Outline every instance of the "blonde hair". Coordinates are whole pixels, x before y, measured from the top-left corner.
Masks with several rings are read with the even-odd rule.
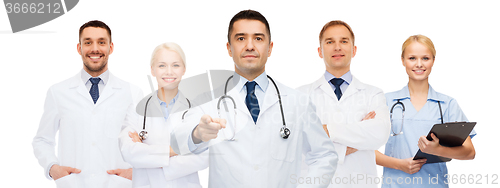
[[[401,57],[403,58],[404,53],[406,48],[413,42],[418,42],[427,47],[432,53],[434,59],[435,59],[436,53],[436,51],[433,43],[430,38],[427,37],[419,34],[420,35],[415,35],[411,36],[403,43],[402,48],[402,52]]]
[[[153,66],[156,54],[162,49],[169,50],[176,52],[181,58],[184,64],[185,67],[186,65],[186,60],[185,55],[182,49],[178,44],[172,42],[168,42],[159,45],[155,48],[152,54],[151,59],[150,66]]]

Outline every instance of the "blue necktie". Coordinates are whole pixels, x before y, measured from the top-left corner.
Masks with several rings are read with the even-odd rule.
[[[96,78],[91,78],[89,79],[92,84],[92,85],[89,92],[94,102],[94,104],[95,104],[99,97],[99,93],[98,84],[99,83],[101,79],[98,77]]]
[[[260,112],[259,103],[258,105],[258,100],[255,94],[255,86],[258,84],[254,81],[250,82],[248,82],[245,84],[247,89],[247,95],[245,99],[245,102],[250,113],[254,121],[254,123],[256,123],[258,116]]]
[[[343,79],[339,78],[334,78],[329,81],[335,86],[335,90],[334,92],[336,95],[338,99],[339,101],[342,95],[342,91],[341,93],[340,85],[345,81]]]

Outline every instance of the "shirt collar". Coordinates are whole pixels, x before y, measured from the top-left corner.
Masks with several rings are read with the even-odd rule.
[[[352,81],[352,75],[350,71],[348,71],[348,72],[341,76],[340,78],[342,78],[349,86]],[[327,71],[326,70],[324,76],[327,82],[330,82],[331,79],[336,78],[336,77]]]
[[[106,70],[106,71],[102,73],[102,74],[98,76],[100,78],[104,85],[106,85],[108,80],[109,80],[109,70]],[[92,76],[83,69],[82,70],[81,77],[84,84],[86,84]]]
[[[253,80],[254,81],[257,83],[257,88],[264,92],[266,91],[269,84],[269,80],[267,79],[267,75],[265,71],[263,73]],[[240,92],[244,89],[246,89],[245,85],[248,80],[235,72],[233,75],[233,82],[235,85],[236,89],[239,89],[236,91],[240,91]],[[240,79],[235,79],[235,78],[239,78]],[[237,82],[239,83],[234,83]]]
[[[171,107],[174,105],[177,100],[179,96],[179,92],[177,92],[176,96],[170,101],[168,105],[166,105],[166,102],[162,101],[159,97],[158,93],[157,94],[157,98],[161,106],[165,106],[166,108],[166,106]],[[158,90],[156,91],[158,92]]]
[[[429,88],[428,93],[427,100],[431,100],[444,102],[444,101],[437,92],[433,89],[431,85],[429,83]],[[401,100],[406,99],[410,99],[410,97],[408,85],[405,86],[405,87],[396,93],[395,98],[396,100],[400,99]]]

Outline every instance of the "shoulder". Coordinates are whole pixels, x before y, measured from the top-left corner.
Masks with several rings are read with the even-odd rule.
[[[323,84],[329,83],[323,78],[325,77],[321,76],[320,78],[311,83],[304,85],[301,86],[296,89],[297,90],[308,95],[312,92]]]
[[[296,90],[305,94],[309,94],[312,90],[312,86],[313,84],[311,83],[309,84],[303,85],[297,88],[296,89]]]
[[[355,77],[353,75],[353,78],[352,85],[358,88],[365,90],[365,92],[376,94],[381,93],[383,93],[383,90],[375,86],[364,83],[359,80]]]

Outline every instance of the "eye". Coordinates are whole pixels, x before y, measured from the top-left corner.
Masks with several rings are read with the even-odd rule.
[[[256,40],[260,41],[264,40],[260,37],[256,37]]]
[[[99,42],[99,44],[103,45],[104,44],[106,43],[104,42]]]
[[[158,66],[158,67],[162,68],[166,66],[162,64]]]
[[[178,64],[174,64],[173,67],[180,67],[180,65]]]
[[[327,41],[326,44],[332,44],[332,41]]]
[[[244,37],[238,37],[237,40],[239,41],[243,41],[244,39]]]
[[[345,44],[349,42],[345,40],[341,42]]]
[[[427,61],[427,60],[431,59],[428,57],[424,57],[423,60]]]
[[[88,45],[92,43],[90,42],[84,42],[84,44]]]
[[[409,57],[409,60],[415,60],[417,58],[413,57]]]

